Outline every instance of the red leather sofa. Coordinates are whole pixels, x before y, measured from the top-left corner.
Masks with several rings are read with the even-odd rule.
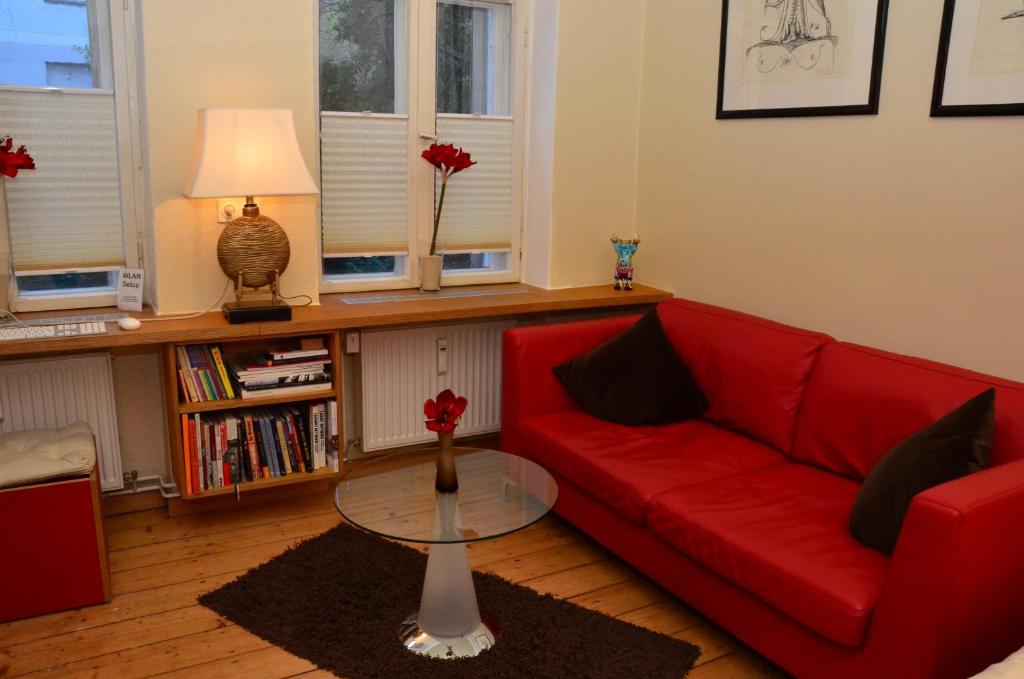
[[[656,309],[665,331],[711,403],[703,419],[662,426],[628,427],[598,420],[583,412],[551,373],[552,367],[596,346],[630,326],[637,316],[512,329],[504,338],[503,448],[541,463],[558,478],[561,492],[556,512],[789,672],[806,678],[966,678],[1024,645],[1024,385],[947,366],[833,340],[829,336],[694,302],[672,299]],[[867,471],[895,444],[990,386],[997,388],[995,441],[990,469],[918,494],[914,500],[892,557],[859,544],[846,529],[852,504]]]

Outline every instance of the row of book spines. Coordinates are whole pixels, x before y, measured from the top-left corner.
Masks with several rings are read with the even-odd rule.
[[[214,345],[186,345],[176,347],[180,381],[183,392],[190,402],[231,399],[236,397],[219,347]]]
[[[199,414],[182,415],[182,432],[186,490],[194,496],[212,488],[225,487],[237,482],[284,476],[297,472],[312,472],[327,466],[327,403],[312,404],[308,417],[296,409],[279,409],[273,412],[240,415],[230,414],[203,420]]]
[[[254,454],[258,459],[260,450],[259,440],[270,441],[270,446],[263,446],[267,462],[265,466],[259,463],[264,478],[281,476],[296,472],[310,472],[315,471],[308,439],[305,431],[306,427],[302,417],[291,413],[275,416],[263,416],[245,419],[247,449],[252,460]],[[275,449],[273,455],[269,455],[271,446]],[[259,435],[256,432],[256,426],[260,427]]]
[[[241,481],[235,438],[229,432],[230,424],[227,420],[202,422],[198,419],[182,415],[182,429],[184,458],[185,490],[186,494],[197,494],[212,488],[230,486]],[[232,444],[236,449],[232,451]]]

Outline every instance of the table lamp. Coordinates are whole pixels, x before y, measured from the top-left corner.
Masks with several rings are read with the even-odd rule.
[[[262,196],[317,194],[318,190],[303,159],[296,136],[292,112],[286,109],[241,109],[209,108],[198,111],[198,135],[196,155],[191,176],[185,187],[184,195],[191,198],[222,198],[245,195],[246,201],[241,214],[227,225],[219,238],[217,251],[220,267],[235,284],[236,301],[223,304],[224,314],[231,323],[267,320],[291,320],[291,307],[280,298],[280,278],[290,259],[289,241],[285,232],[277,222],[262,214],[253,197]],[[247,290],[251,294],[269,285],[272,299],[246,299]]]

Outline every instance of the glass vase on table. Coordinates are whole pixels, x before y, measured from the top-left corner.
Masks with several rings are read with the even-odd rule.
[[[440,493],[454,493],[459,489],[454,458],[453,440],[454,432],[460,418],[468,406],[468,400],[464,397],[458,396],[450,389],[445,389],[437,395],[436,399],[428,399],[424,404],[424,414],[427,419],[425,423],[427,429],[438,434],[439,449],[436,465],[435,490]]]

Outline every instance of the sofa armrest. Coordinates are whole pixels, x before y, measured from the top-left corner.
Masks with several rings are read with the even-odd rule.
[[[924,492],[914,499],[901,531],[887,582],[878,604],[869,642],[884,645],[896,642],[890,653],[905,658],[915,669],[909,676],[947,677],[968,677],[1024,645],[1024,495],[1024,460],[1000,465]]]
[[[503,343],[502,410],[502,449],[508,452],[523,453],[519,433],[519,424],[523,419],[538,414],[579,409],[578,405],[553,375],[552,368],[599,345],[634,324],[640,316],[630,315],[586,321],[530,326],[505,331]]]

